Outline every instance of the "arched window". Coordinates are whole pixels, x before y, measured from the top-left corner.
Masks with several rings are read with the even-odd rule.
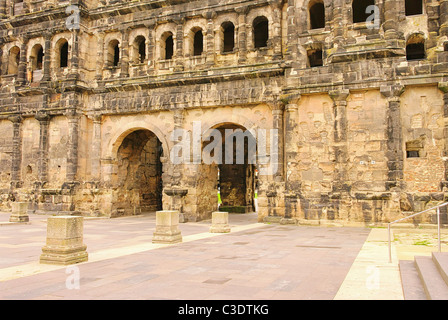
[[[418,60],[425,59],[426,55],[425,50],[425,41],[424,37],[420,34],[414,34],[409,37],[406,46],[406,52],[407,60]]]
[[[68,65],[68,58],[69,50],[68,41],[65,39],[60,39],[57,43],[56,45],[57,49],[57,55],[56,59],[57,59],[56,63],[57,67],[62,68],[66,68]]]
[[[161,59],[164,60],[170,60],[173,58],[174,52],[174,45],[173,34],[170,32],[164,32],[161,38]]]
[[[269,38],[268,19],[267,18],[263,16],[258,16],[260,17],[255,18],[253,22],[253,27],[254,47],[256,48],[260,48],[267,47],[267,43]]]
[[[422,0],[405,0],[405,10],[406,16],[417,15],[419,15],[423,13],[423,5]]]
[[[8,68],[7,73],[11,75],[12,74],[16,74],[18,73],[18,69],[20,57],[20,51],[19,47],[15,46],[9,50],[8,63]]]
[[[119,41],[117,40],[113,40],[109,42],[107,53],[107,61],[108,65],[113,67],[117,67],[120,61],[120,50]]]
[[[200,29],[195,32],[194,31],[193,48],[193,54],[194,56],[198,56],[202,55],[203,51],[203,34],[201,29]]]
[[[144,63],[144,62],[146,58],[146,40],[144,36],[137,36],[135,39],[133,44],[133,48],[132,59],[134,63]]]
[[[352,7],[353,19],[353,23],[355,23],[366,22],[368,18],[371,14],[367,9],[370,5],[375,5],[375,0],[353,0]]]
[[[37,44],[32,48],[30,57],[31,67],[32,70],[42,70],[43,66],[43,60],[44,54],[43,47],[39,44]]]
[[[325,26],[325,9],[324,4],[322,0],[317,0],[313,1],[310,1],[309,12],[310,24],[310,28],[313,29],[317,29],[324,28]]]
[[[225,53],[229,52],[233,52],[235,44],[235,28],[233,23],[228,21],[224,22],[221,26],[223,41],[223,46],[222,51]]]

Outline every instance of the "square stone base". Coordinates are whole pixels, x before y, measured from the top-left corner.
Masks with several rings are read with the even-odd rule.
[[[42,248],[42,253],[40,257],[40,263],[44,264],[63,265],[68,265],[75,264],[88,261],[88,254],[86,251],[86,245],[74,248],[58,247],[54,247],[46,246]]]
[[[182,242],[182,237],[181,232],[178,227],[179,221],[179,211],[170,211],[156,211],[156,229],[153,235],[152,243],[163,244],[172,244]]]
[[[29,222],[29,217],[28,215],[16,214],[12,213],[9,219],[9,222],[21,223],[24,222]]]
[[[232,230],[231,229],[228,223],[228,216],[229,214],[230,213],[226,212],[217,211],[212,213],[212,225],[210,229],[211,234],[212,233],[228,233]]]

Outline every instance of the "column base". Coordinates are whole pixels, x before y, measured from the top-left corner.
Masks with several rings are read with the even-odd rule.
[[[86,251],[87,246],[86,245],[79,247],[71,248],[56,246],[57,247],[50,246],[46,246],[42,248],[42,253],[40,257],[40,263],[44,264],[63,265],[68,265],[75,264],[88,261],[88,254]]]
[[[178,228],[179,220],[179,211],[156,211],[156,229],[153,235],[152,243],[159,244],[172,244],[182,242],[182,237],[181,232]]]

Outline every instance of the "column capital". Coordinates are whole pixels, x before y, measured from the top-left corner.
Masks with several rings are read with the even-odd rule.
[[[50,115],[48,113],[40,111],[38,111],[35,115],[35,119],[39,121],[40,122],[46,122],[50,120]]]
[[[337,89],[335,90],[331,90],[329,93],[329,95],[334,102],[334,103],[338,104],[342,104],[346,103],[348,96],[350,93],[351,92],[347,89]]]
[[[395,84],[393,85],[384,85],[380,87],[380,93],[385,97],[391,100],[399,98],[404,92],[405,90],[405,86],[400,84]]]
[[[13,116],[9,116],[7,119],[12,122],[15,123],[21,123],[23,121],[23,117],[20,115],[11,115]]]

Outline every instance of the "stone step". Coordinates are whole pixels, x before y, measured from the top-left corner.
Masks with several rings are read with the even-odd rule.
[[[447,285],[448,285],[448,253],[446,252],[435,252],[432,254],[433,260],[441,275]]]
[[[445,282],[436,265],[432,257],[425,257],[415,257],[415,262],[416,268],[422,281],[428,300],[448,300],[448,286]]]
[[[399,263],[399,267],[402,285],[403,291],[403,295],[405,300],[427,300],[426,294],[418,272],[415,265],[414,261],[408,260],[400,260]]]

